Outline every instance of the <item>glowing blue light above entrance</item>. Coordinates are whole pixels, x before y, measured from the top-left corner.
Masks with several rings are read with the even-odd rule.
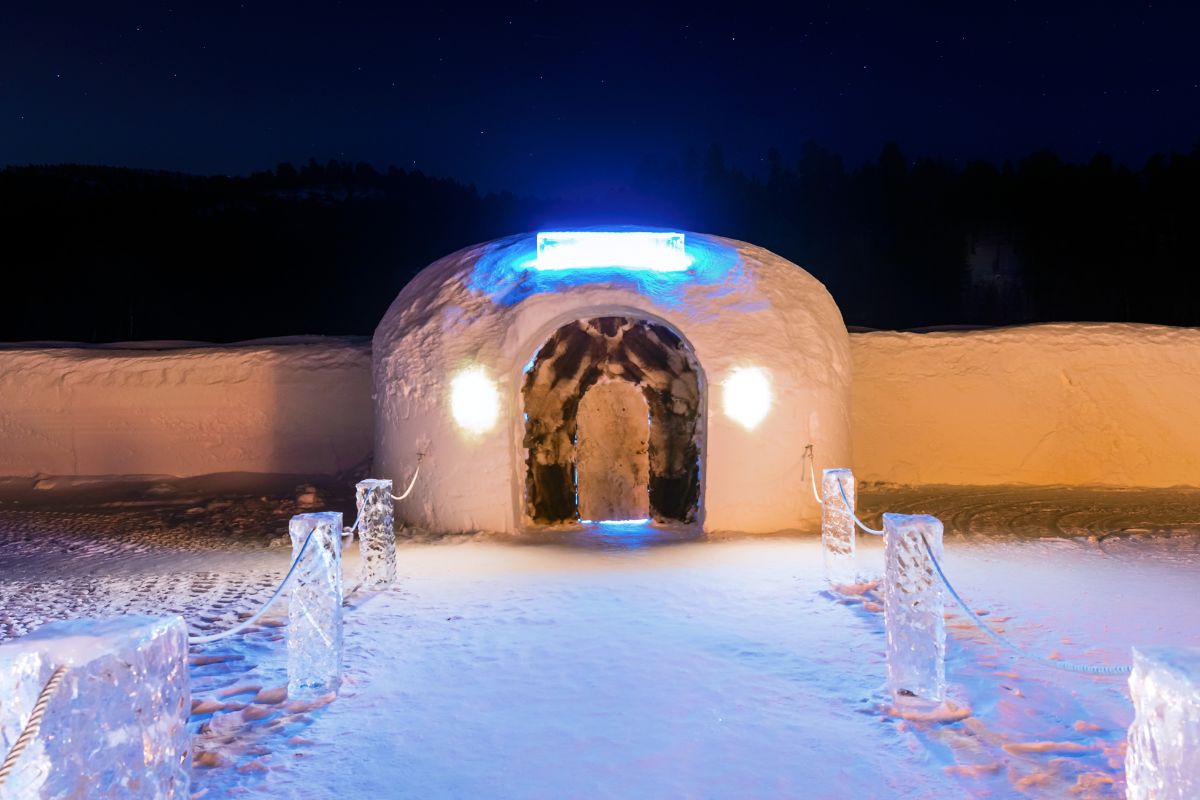
[[[539,270],[560,270],[606,268],[661,272],[676,272],[686,270],[691,262],[685,251],[684,233],[673,232],[635,231],[604,232],[599,231],[562,231],[558,232],[538,232],[537,237],[537,254],[532,266]]]
[[[620,520],[579,520],[583,524],[611,525],[614,526],[626,526],[643,525],[650,522],[650,518],[644,518],[640,519]]]

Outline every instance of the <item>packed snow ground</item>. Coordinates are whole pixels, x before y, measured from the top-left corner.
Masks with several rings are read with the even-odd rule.
[[[697,541],[685,531],[605,528],[565,535],[551,529],[522,541],[465,537],[399,546],[401,584],[390,592],[351,595],[346,612],[346,684],[335,702],[304,704],[287,702],[282,617],[193,652],[195,756],[193,791],[199,797],[727,797],[1120,797],[1123,793],[1124,738],[1132,712],[1124,679],[1078,675],[1010,657],[955,613],[949,621],[947,673],[953,705],[933,719],[903,719],[883,696],[883,618],[873,588],[837,595],[823,586],[817,537],[728,537]],[[1200,584],[1200,492],[1055,489],[904,489],[862,486],[860,501],[869,520],[880,510],[935,513],[946,522],[946,569],[961,591],[997,628],[1036,653],[1099,663],[1127,663],[1130,644],[1200,644],[1200,631],[1191,607]],[[55,491],[0,491],[0,639],[19,636],[47,619],[137,611],[182,613],[197,632],[221,630],[257,608],[287,568],[290,552],[283,539],[288,516],[314,505],[352,512],[349,491],[193,480]],[[878,540],[859,541],[867,575],[883,572]],[[358,564],[355,546],[346,555],[347,586],[353,586]]]

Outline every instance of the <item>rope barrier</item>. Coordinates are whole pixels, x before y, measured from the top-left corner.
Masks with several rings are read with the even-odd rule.
[[[310,532],[284,578],[271,597],[249,618],[220,633],[201,636],[189,636],[189,644],[204,644],[226,638],[248,627],[258,620],[279,597],[292,578],[299,563],[305,554],[316,530]]]
[[[865,532],[874,535],[880,536],[884,535],[884,531],[880,529],[874,529],[867,526],[860,520],[853,510],[849,501],[842,482],[839,476],[837,480],[838,487],[846,510],[853,519],[857,526]]]
[[[927,553],[941,581],[949,593],[972,622],[994,641],[1022,658],[1033,660],[1056,669],[1074,672],[1097,675],[1122,675],[1131,672],[1131,666],[1117,666],[1097,665],[1051,659],[1028,653],[1010,640],[993,630],[962,598],[949,581],[927,540],[922,534],[921,538]],[[854,512],[840,477],[836,481],[845,508],[859,528],[865,532],[877,536],[884,535],[884,531],[872,528],[864,524]],[[816,498],[815,473],[815,462],[811,444],[806,446],[805,454],[806,462],[811,470],[813,491]]]
[[[414,488],[419,472],[420,466],[420,462],[418,459],[418,464],[414,471],[414,474],[405,492],[401,496],[391,495],[394,501],[401,501],[407,498]]]
[[[64,665],[56,668],[39,694],[27,723],[0,767],[0,788],[4,785],[21,755],[38,735],[47,706],[64,677],[68,668]]]
[[[822,497],[818,494],[815,478],[815,458],[813,454],[813,446],[810,442],[805,448],[804,461],[806,469],[810,472],[811,486],[813,496],[818,505],[823,507],[824,503]]]
[[[975,613],[962,598],[948,580],[929,543],[922,533],[921,539],[939,577],[947,590],[969,618],[986,634],[994,641],[1021,657],[1036,661],[1050,667],[1066,671],[1099,675],[1122,675],[1131,672],[1131,666],[1115,666],[1084,664],[1075,662],[1056,660],[1035,655],[1023,650],[1010,640],[996,632]]]
[[[870,528],[861,521],[852,508],[840,478],[838,478],[837,483],[845,508],[859,528],[872,535],[883,536],[883,530]],[[812,493],[818,505],[825,506],[817,491],[815,479],[815,458],[813,454],[813,444],[807,444],[805,450],[805,464],[810,474]]]
[[[20,757],[39,733],[47,706],[65,676],[67,669],[66,665],[56,668],[39,694],[27,723],[0,767],[0,787],[3,787]],[[222,632],[200,636],[188,636],[189,645],[211,643],[231,636],[254,624],[280,597],[291,581],[316,532],[314,529],[309,533],[283,579],[272,595],[253,615]],[[396,500],[402,500],[408,497],[414,488],[419,471],[419,462],[412,479],[402,496],[391,495]],[[352,536],[361,522],[361,513],[347,532]],[[314,621],[315,628],[324,636],[320,628]],[[356,586],[349,594],[354,593],[360,587]]]
[[[280,597],[295,574],[296,569],[308,548],[308,542],[312,542],[312,535],[318,531],[313,530],[305,540],[283,579],[268,600],[254,613],[227,630],[219,633],[211,633],[206,636],[187,636],[187,644],[205,644],[229,637],[253,625]],[[416,484],[416,476],[421,475],[421,459],[423,453],[416,461],[416,467],[413,471],[413,480],[408,481],[408,488],[400,495],[390,494],[393,500],[402,500],[413,493],[413,488]],[[349,529],[341,531],[343,536],[353,536],[362,521],[361,511]],[[349,594],[354,594],[358,587],[354,587]]]

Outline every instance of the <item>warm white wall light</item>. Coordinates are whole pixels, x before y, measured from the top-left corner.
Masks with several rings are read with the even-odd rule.
[[[458,373],[451,382],[451,412],[458,425],[468,432],[479,434],[486,432],[493,428],[499,416],[499,394],[495,384],[481,367],[471,367]]]
[[[755,429],[768,413],[772,401],[770,384],[766,371],[756,367],[745,367],[734,370],[725,381],[723,385],[723,401],[725,414],[748,430]]]

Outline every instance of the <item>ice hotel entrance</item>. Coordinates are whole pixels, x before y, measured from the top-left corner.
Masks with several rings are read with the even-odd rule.
[[[420,452],[423,496],[396,508],[399,521],[430,532],[490,531],[519,532],[531,526],[646,520],[697,525],[705,530],[768,532],[797,527],[819,519],[819,510],[802,482],[803,448],[810,441],[833,463],[849,461],[850,342],[839,312],[826,288],[799,267],[757,246],[701,234],[629,228],[524,234],[473,246],[433,263],[406,286],[380,323],[374,336],[375,473],[404,485]]]

